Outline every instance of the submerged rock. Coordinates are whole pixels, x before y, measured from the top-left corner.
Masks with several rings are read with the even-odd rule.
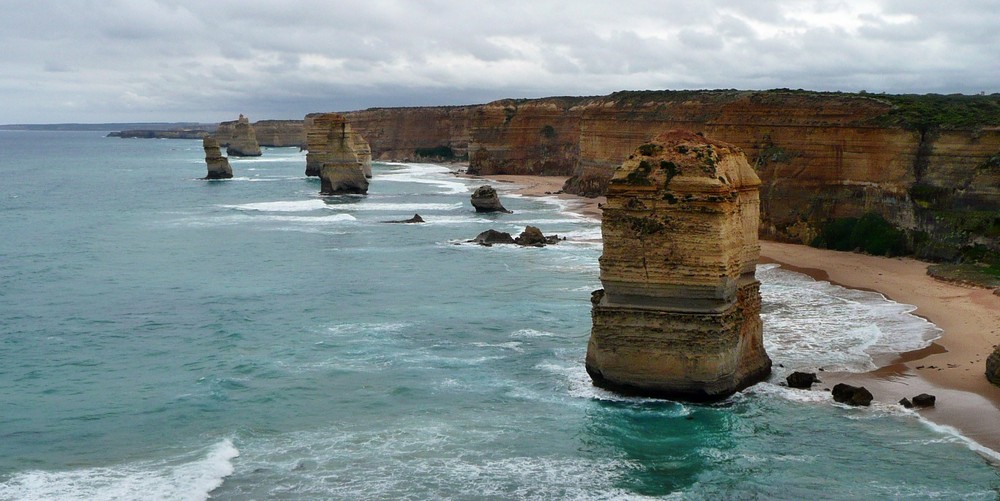
[[[690,132],[668,131],[641,146],[615,171],[602,210],[603,254],[600,259],[600,276],[605,292],[592,310],[593,326],[586,357],[586,368],[596,386],[626,393],[689,400],[718,400],[768,377],[772,365],[763,347],[759,284],[754,275],[758,258],[759,180],[740,149]]]
[[[833,397],[836,402],[854,406],[869,406],[874,396],[864,387],[857,387],[839,382],[832,390]]]
[[[233,135],[227,147],[227,154],[230,156],[261,156],[262,154],[256,135],[254,128],[249,122],[248,118],[241,114],[233,127]]]
[[[548,241],[539,228],[528,225],[525,229],[515,240],[516,244],[524,246],[544,246]]]
[[[233,177],[232,169],[226,157],[222,156],[218,141],[213,136],[207,136],[203,138],[203,146],[207,168],[207,174],[204,179],[212,180],[213,179],[228,179]]]
[[[483,185],[476,189],[471,198],[471,202],[476,211],[482,213],[498,212],[507,213],[512,213],[503,206],[495,189],[489,185]]]
[[[471,240],[469,242],[487,246],[491,246],[495,244],[514,244],[515,240],[510,233],[502,232],[493,229],[489,229],[481,233]]]
[[[399,223],[403,224],[420,223],[425,223],[424,219],[418,214],[414,214],[412,218],[404,220],[383,221],[383,223]]]
[[[789,387],[800,389],[811,389],[812,384],[821,382],[817,377],[815,373],[800,372],[796,371],[786,377],[786,381]]]

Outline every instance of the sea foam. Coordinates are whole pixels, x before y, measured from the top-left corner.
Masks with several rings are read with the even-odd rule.
[[[239,452],[227,438],[199,452],[161,460],[65,471],[27,471],[16,474],[9,480],[0,485],[0,499],[28,501],[35,500],[85,500],[89,501],[133,499],[199,501],[208,499],[211,492],[221,486],[225,478],[234,472],[232,460],[239,456]]]

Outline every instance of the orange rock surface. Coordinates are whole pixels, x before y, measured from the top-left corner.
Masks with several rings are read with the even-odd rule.
[[[687,132],[670,131],[638,147],[612,175],[602,221],[604,252],[600,259],[601,279],[604,289],[594,294],[593,327],[586,359],[587,370],[597,385],[629,393],[697,400],[721,399],[768,376],[771,363],[763,349],[759,286],[754,274],[759,252],[757,229],[759,217],[758,178],[738,148]]]

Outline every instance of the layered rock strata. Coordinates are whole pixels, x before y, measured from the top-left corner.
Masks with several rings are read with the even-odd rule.
[[[363,163],[359,157],[356,147],[358,140],[342,114],[328,113],[326,114],[312,115],[307,137],[308,152],[307,157],[307,175],[313,168],[321,179],[321,194],[367,194],[369,183],[365,175]]]
[[[572,174],[566,192],[593,196],[605,194],[613,171],[637,147],[662,130],[673,128],[699,131],[742,148],[761,179],[761,236],[771,239],[809,244],[831,220],[875,213],[906,232],[908,249],[925,258],[953,260],[962,249],[981,248],[1000,256],[1000,123],[993,96],[891,96],[789,91],[753,91],[748,90],[619,92],[608,96],[499,101],[479,106],[408,108],[380,108],[348,113],[349,120],[370,142],[375,160],[459,159],[468,154],[470,174]],[[981,124],[946,121],[975,114],[988,114]],[[950,100],[960,106],[954,109],[930,104]],[[928,105],[906,108],[907,99]]]
[[[737,147],[687,132],[669,131],[638,147],[616,170],[610,182],[602,222],[604,249],[600,262],[602,289],[593,295],[593,327],[586,358],[586,368],[597,386],[628,393],[699,401],[721,399],[763,379],[770,373],[771,362],[763,349],[759,284],[754,275],[760,247],[757,239],[760,181]]]
[[[228,136],[226,144],[227,152],[228,156],[261,156],[262,154],[257,138],[255,130],[247,118],[241,114],[236,122],[224,122],[220,125],[220,129],[224,129]]]
[[[222,155],[218,141],[213,136],[207,136],[203,138],[203,146],[207,168],[207,176],[203,179],[228,179],[233,177],[233,172],[227,158]]]

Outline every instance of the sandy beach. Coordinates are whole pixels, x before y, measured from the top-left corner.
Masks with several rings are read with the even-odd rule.
[[[890,300],[915,306],[914,313],[930,321],[943,330],[942,336],[926,349],[901,354],[891,363],[874,371],[861,374],[824,372],[819,374],[823,383],[815,386],[816,391],[822,391],[840,382],[864,386],[872,392],[877,402],[890,405],[924,392],[937,396],[937,406],[915,411],[931,422],[956,428],[964,435],[993,450],[1000,452],[1000,388],[989,383],[984,376],[986,358],[1000,341],[1000,297],[988,289],[942,282],[926,274],[929,263],[907,258],[890,258],[812,248],[808,246],[761,241],[761,263],[770,263],[845,287],[879,292]],[[488,180],[521,185],[517,192],[525,196],[553,195],[578,204],[572,209],[583,215],[600,220],[602,198],[591,199],[559,193],[566,177],[497,175]]]

